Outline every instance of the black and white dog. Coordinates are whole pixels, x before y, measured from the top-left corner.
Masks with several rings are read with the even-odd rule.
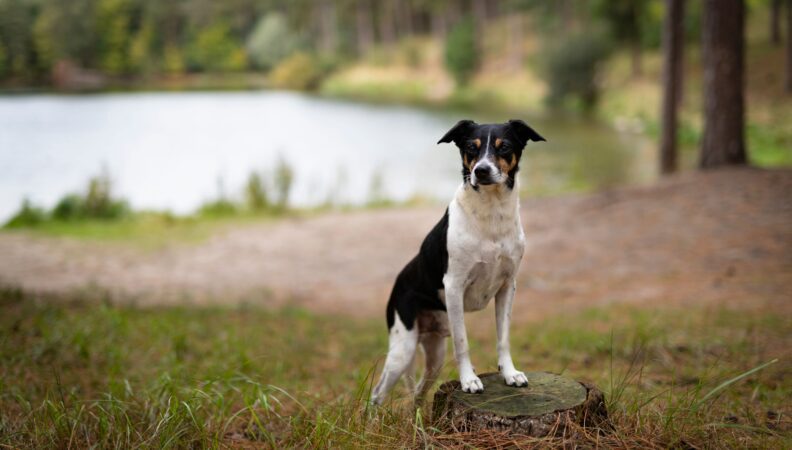
[[[444,135],[438,143],[454,142],[459,149],[462,161],[463,181],[440,222],[430,231],[421,246],[419,253],[398,275],[389,300],[386,313],[389,332],[389,348],[381,377],[372,394],[372,402],[379,405],[399,378],[407,372],[408,385],[415,393],[416,402],[421,402],[434,383],[444,362],[447,335],[452,337],[462,389],[471,393],[483,393],[483,384],[474,371],[470,358],[463,313],[484,309],[494,296],[496,304],[498,367],[507,385],[524,386],[528,384],[525,375],[513,366],[509,344],[509,326],[517,274],[523,253],[525,240],[519,213],[519,195],[516,176],[522,152],[528,141],[545,141],[542,137],[522,120],[512,120],[503,124],[477,124],[470,120],[462,120]],[[426,368],[417,390],[413,384],[413,366],[419,342],[425,354]]]

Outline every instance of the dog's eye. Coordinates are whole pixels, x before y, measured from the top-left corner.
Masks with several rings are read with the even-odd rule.
[[[498,149],[498,153],[501,154],[506,154],[511,152],[511,147],[508,143],[504,142]]]
[[[479,149],[478,148],[475,142],[469,142],[465,147],[465,151],[470,154],[474,154],[474,155],[478,154]]]

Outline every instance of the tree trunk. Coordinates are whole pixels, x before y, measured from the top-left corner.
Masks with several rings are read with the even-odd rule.
[[[379,22],[379,31],[382,42],[387,46],[392,45],[395,41],[394,18],[395,9],[394,6],[394,0],[384,0],[379,3],[380,7],[378,12]]]
[[[523,31],[523,17],[521,11],[511,11],[507,20],[508,22],[508,33],[509,33],[507,41],[508,45],[509,64],[513,70],[518,70],[522,68],[523,60],[523,48],[524,44]]]
[[[487,4],[486,0],[472,0],[472,13],[476,24],[476,28],[479,33],[483,32],[487,22]]]
[[[596,387],[556,375],[542,372],[528,372],[527,376],[529,385],[521,388],[506,386],[500,373],[485,374],[480,377],[484,385],[484,393],[470,394],[462,392],[459,381],[449,381],[440,386],[434,397],[432,417],[433,426],[444,431],[510,431],[517,434],[536,437],[573,435],[580,426],[610,429],[603,394]]]
[[[772,44],[776,46],[780,45],[781,41],[780,20],[781,22],[781,9],[783,0],[771,0],[770,17],[770,40]]]
[[[333,0],[321,0],[317,9],[320,34],[319,49],[325,53],[334,53],[337,49],[337,33],[336,10]]]
[[[356,5],[356,15],[357,47],[359,55],[365,55],[370,49],[373,44],[373,34],[372,13],[370,0],[357,0]]]
[[[660,163],[661,173],[667,174],[677,171],[677,123],[678,103],[680,99],[681,81],[682,77],[684,30],[683,22],[684,16],[684,0],[666,0],[666,14],[663,26],[663,49],[664,55],[663,78],[663,101],[661,115],[662,127],[660,143]]]
[[[704,169],[727,165],[747,164],[747,158],[744,136],[744,29],[745,7],[743,0],[704,0],[702,23],[703,39],[702,45],[705,125],[699,162],[699,167]]]
[[[785,83],[787,93],[792,93],[792,0],[787,0],[786,4],[787,24],[787,49]]]

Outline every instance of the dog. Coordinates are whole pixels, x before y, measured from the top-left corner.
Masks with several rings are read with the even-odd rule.
[[[463,181],[442,218],[427,235],[418,253],[397,276],[385,311],[389,333],[389,347],[381,376],[371,395],[371,402],[379,405],[400,377],[406,373],[408,387],[414,392],[416,404],[420,404],[434,383],[444,363],[447,336],[452,338],[462,390],[469,393],[482,393],[484,388],[471,363],[463,313],[484,309],[494,297],[497,329],[498,368],[506,384],[510,386],[527,386],[527,376],[515,368],[510,352],[509,327],[517,275],[524,249],[525,239],[519,213],[519,194],[517,174],[522,153],[528,141],[546,141],[537,132],[521,120],[511,120],[502,124],[478,124],[470,120],[461,120],[439,140],[437,144],[453,142],[458,148],[462,162]],[[426,367],[421,382],[415,388],[412,371],[419,343],[424,351]]]

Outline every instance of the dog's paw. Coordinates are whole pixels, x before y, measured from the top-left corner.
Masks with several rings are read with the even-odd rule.
[[[471,374],[471,375],[463,377],[462,376],[460,381],[463,391],[469,393],[481,393],[484,391],[483,384],[480,379],[475,374]]]
[[[506,384],[510,386],[523,387],[528,385],[527,376],[522,372],[514,370],[515,371],[504,372],[503,375]]]

